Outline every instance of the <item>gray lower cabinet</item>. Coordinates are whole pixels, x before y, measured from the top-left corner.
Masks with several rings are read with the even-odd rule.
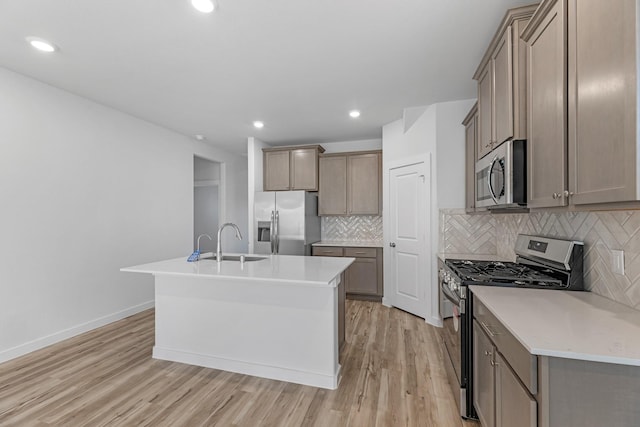
[[[498,319],[478,300],[474,298],[473,343],[473,403],[483,427],[538,427],[537,402],[533,396],[538,392],[537,364],[538,358],[530,354],[526,350]]]
[[[498,352],[495,356],[494,367],[495,365],[496,427],[528,426],[533,427],[537,427],[537,402],[527,391],[502,355]]]
[[[495,408],[496,404],[495,387],[495,374],[493,356],[494,358],[495,348],[490,340],[474,319],[473,326],[474,331],[473,346],[474,351],[473,358],[473,403],[479,418],[483,427],[495,427]]]
[[[477,298],[473,296],[474,317],[473,324],[473,402],[483,427],[565,427],[569,426],[592,427],[610,426],[621,427],[636,427],[640,425],[640,367],[636,366],[556,357],[531,355],[498,318]]]
[[[318,256],[353,257],[356,261],[344,272],[344,281],[346,294],[349,298],[356,299],[374,300],[379,301],[383,295],[383,280],[382,267],[383,263],[382,254],[382,248],[360,247],[338,247],[314,246],[312,250],[312,256]]]

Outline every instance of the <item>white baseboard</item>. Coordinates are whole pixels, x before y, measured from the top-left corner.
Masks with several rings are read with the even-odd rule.
[[[0,352],[0,363],[2,363],[67,339],[119,320],[155,306],[155,300],[151,300],[105,316],[86,322],[81,324],[20,345]]]
[[[341,367],[339,364],[337,371],[334,375],[326,375],[313,372],[296,370],[273,366],[264,365],[255,363],[181,351],[154,346],[153,351],[153,358],[170,361],[200,366],[254,376],[312,386],[328,389],[337,389],[340,378]]]
[[[432,325],[438,327],[442,327],[443,325],[442,320],[439,316],[435,317],[433,316],[429,319],[425,319],[425,322]]]

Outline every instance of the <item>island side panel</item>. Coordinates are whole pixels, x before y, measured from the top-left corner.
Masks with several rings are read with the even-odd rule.
[[[153,354],[155,358],[192,364],[263,377],[333,389],[337,387],[340,372],[338,334],[338,286],[305,286],[301,284],[250,279],[209,278],[156,275],[156,341]]]

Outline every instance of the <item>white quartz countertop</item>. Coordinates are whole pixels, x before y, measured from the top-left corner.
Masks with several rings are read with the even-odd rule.
[[[321,241],[312,244],[312,246],[324,246],[347,247],[374,247],[379,248],[383,247],[383,241]]]
[[[123,268],[119,271],[127,272],[148,273],[156,275],[168,275],[207,278],[243,279],[284,282],[313,286],[337,286],[333,279],[348,267],[356,259],[348,257],[318,257],[275,255],[265,255],[264,260],[246,262],[242,264],[237,261],[223,261],[219,264],[216,260],[205,259],[195,262],[187,262],[187,256],[178,258]]]
[[[531,354],[538,355],[618,364],[640,366],[640,312],[631,308],[593,293],[481,286],[470,286],[471,291],[505,326]]]

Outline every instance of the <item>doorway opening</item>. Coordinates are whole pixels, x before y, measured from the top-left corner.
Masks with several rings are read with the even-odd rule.
[[[201,252],[210,252],[216,250],[216,234],[219,224],[221,216],[221,163],[196,156],[194,156],[194,231],[193,244],[194,250],[197,246],[197,239],[199,235],[206,234],[210,236],[211,240],[205,237],[200,240],[200,248]]]

